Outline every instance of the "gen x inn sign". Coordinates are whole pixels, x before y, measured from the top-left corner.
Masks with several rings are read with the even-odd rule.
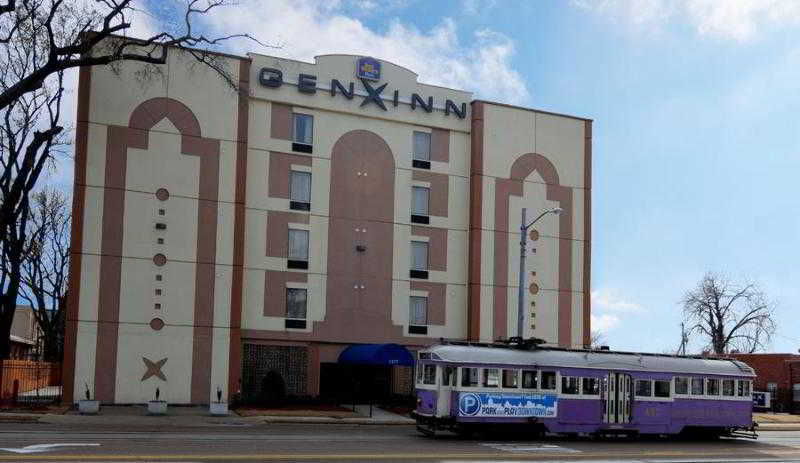
[[[260,85],[269,88],[278,88],[285,84],[296,85],[298,91],[302,93],[313,94],[320,90],[329,90],[331,97],[339,94],[348,99],[352,99],[357,96],[362,98],[361,107],[373,104],[387,112],[387,102],[396,107],[401,103],[410,104],[412,111],[418,108],[430,114],[435,109],[442,109],[434,107],[434,98],[430,96],[426,98],[416,93],[411,93],[410,101],[401,101],[399,90],[395,90],[390,94],[387,90],[388,95],[384,95],[388,82],[380,85],[369,83],[374,77],[368,79],[364,73],[358,72],[362,91],[356,92],[354,82],[349,82],[346,87],[339,79],[331,79],[330,87],[326,88],[318,87],[317,79],[315,75],[299,73],[296,83],[285,82],[283,73],[280,69],[263,67],[259,70],[258,79]],[[456,117],[463,119],[466,117],[466,102],[459,106],[450,99],[445,99],[443,110],[448,117],[452,112]]]

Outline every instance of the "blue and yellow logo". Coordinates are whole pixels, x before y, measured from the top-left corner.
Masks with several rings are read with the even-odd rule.
[[[356,73],[357,77],[367,80],[376,81],[380,80],[381,64],[378,60],[368,57],[362,57],[357,62],[357,66]]]

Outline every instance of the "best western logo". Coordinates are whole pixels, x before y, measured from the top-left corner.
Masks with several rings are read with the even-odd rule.
[[[417,110],[418,107],[425,112],[430,113],[439,108],[434,108],[434,98],[430,96],[425,98],[416,93],[412,93],[409,101],[401,101],[399,90],[394,90],[391,97],[384,97],[383,93],[388,85],[388,82],[378,86],[374,86],[364,77],[359,77],[362,89],[357,95],[354,82],[349,82],[347,86],[337,79],[332,79],[328,90],[331,96],[341,95],[348,99],[352,99],[356,96],[363,98],[360,107],[373,104],[387,112],[386,102],[391,103],[393,107],[397,107],[402,102],[410,105],[412,110]],[[270,88],[280,88],[284,83],[283,72],[277,68],[260,68],[258,76],[259,83],[263,86]],[[296,85],[299,92],[313,94],[318,91],[317,77],[314,75],[299,73]],[[445,99],[443,110],[448,117],[452,113],[460,119],[466,118],[466,103],[461,103],[460,107],[450,99]],[[370,74],[380,76],[380,67],[375,68],[374,63],[359,63],[357,75]],[[365,64],[364,69],[361,68],[361,64]]]

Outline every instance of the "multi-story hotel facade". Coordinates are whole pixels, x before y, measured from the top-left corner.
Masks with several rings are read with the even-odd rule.
[[[268,371],[282,375],[288,394],[318,396],[326,387],[325,371],[348,345],[393,342],[414,350],[443,339],[489,341],[517,334],[520,209],[526,207],[530,218],[547,209],[562,207],[562,215],[547,215],[532,228],[527,247],[524,332],[554,345],[581,348],[590,341],[591,120],[473,99],[471,93],[419,83],[415,72],[389,62],[349,55],[322,55],[310,63],[254,54],[216,57],[231,77],[230,82],[183,51],[170,48],[166,64],[144,73],[140,63],[81,69],[78,95],[72,247],[73,253],[65,361],[65,399],[78,400],[87,390],[102,402],[135,403],[152,399],[156,388],[171,403],[205,403],[259,387]]]

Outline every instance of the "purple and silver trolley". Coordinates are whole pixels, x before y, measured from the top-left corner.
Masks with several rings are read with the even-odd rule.
[[[467,434],[481,427],[503,425],[530,425],[533,431],[554,433],[673,434],[693,432],[711,436],[740,435],[754,436],[751,390],[754,370],[738,360],[605,351],[577,350],[538,347],[522,349],[501,345],[475,345],[454,343],[434,346],[419,352],[416,373],[417,408],[413,414],[420,432],[431,434],[442,428]]]

